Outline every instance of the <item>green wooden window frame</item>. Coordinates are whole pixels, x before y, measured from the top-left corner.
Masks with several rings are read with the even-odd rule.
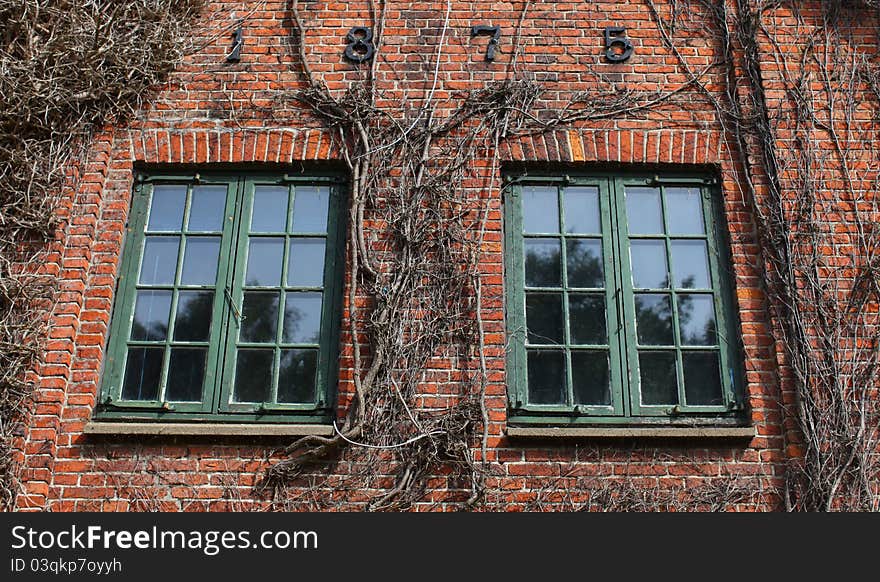
[[[330,417],[336,384],[344,238],[341,177],[241,172],[185,174],[139,173],[134,189],[110,331],[97,418],[175,421],[254,422],[326,422]]]
[[[580,176],[510,176],[504,200],[507,351],[511,424],[738,424],[742,423],[742,381],[740,336],[733,307],[730,260],[718,189],[712,175],[598,172]]]

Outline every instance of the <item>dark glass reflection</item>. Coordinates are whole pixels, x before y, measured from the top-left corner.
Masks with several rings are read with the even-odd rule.
[[[563,343],[563,311],[561,294],[537,293],[526,293],[526,318],[528,333],[528,342],[532,344],[544,344]]]
[[[723,401],[722,390],[719,368],[719,361],[717,352],[684,352],[682,356],[686,399],[688,405],[721,405]]]
[[[571,344],[607,344],[605,297],[600,294],[569,294],[569,312]]]
[[[242,308],[242,319],[240,329],[240,342],[275,342],[277,337],[279,301],[280,296],[278,292],[248,292],[244,293]]]
[[[716,334],[716,326],[713,295],[678,294],[677,299],[681,341],[683,345],[715,345],[717,341]]]
[[[176,232],[181,230],[184,211],[186,192],[186,185],[158,185],[154,187],[150,205],[150,210],[147,231],[169,231]]]
[[[265,402],[270,398],[271,390],[274,353],[272,349],[238,349],[233,397],[235,402]]]
[[[611,405],[610,385],[609,360],[607,351],[591,350],[587,351],[577,350],[571,352],[574,404],[591,405]]]
[[[592,234],[601,234],[598,187],[567,187],[563,192],[565,229],[565,233]]]
[[[164,341],[167,336],[168,322],[172,297],[172,291],[138,290],[131,332],[131,340],[142,341]]]
[[[641,384],[641,402],[646,405],[661,405],[668,404],[673,405],[678,403],[676,361],[675,352],[657,352],[639,351],[639,361]]]
[[[318,292],[290,292],[286,293],[285,305],[283,339],[284,343],[318,343],[320,339],[320,329],[322,298],[322,294]]]
[[[674,345],[671,299],[668,294],[655,294],[637,293],[634,298],[636,311],[637,333],[639,344],[644,345]]]
[[[140,284],[151,285],[173,285],[176,270],[180,237],[176,236],[159,237],[155,236],[147,236],[144,245],[144,250],[139,279]]]
[[[525,186],[522,190],[522,220],[524,233],[556,233],[560,232],[559,219],[558,194],[556,186]]]
[[[669,287],[669,282],[665,242],[662,240],[630,240],[630,249],[633,288],[644,288],[661,289]]]
[[[121,394],[122,400],[158,400],[164,348],[151,348],[129,347],[124,378]]]
[[[527,355],[528,383],[528,394],[529,402],[533,404],[564,404],[566,400],[565,394],[566,388],[565,358],[563,351],[528,350]]]
[[[181,285],[215,285],[217,277],[218,262],[220,247],[220,237],[187,237],[183,267],[180,280]]]
[[[321,238],[297,238],[290,241],[289,259],[287,277],[289,286],[310,287],[319,287],[323,285],[325,248],[325,240]]]
[[[286,222],[288,206],[288,188],[275,186],[258,186],[254,188],[254,193],[250,232],[284,232],[286,228]]]
[[[579,239],[569,238],[566,242],[566,254],[568,285],[572,287],[589,288],[600,288],[605,287],[602,252],[602,242],[598,239]]]
[[[284,246],[284,238],[250,238],[245,283],[249,286],[278,286],[281,280]]]
[[[281,357],[277,401],[284,403],[309,403],[315,401],[315,384],[318,350],[287,349],[281,351]]]
[[[525,261],[525,278],[526,286],[533,287],[561,287],[561,249],[559,239],[541,238],[525,239],[524,243]]]
[[[223,230],[223,224],[227,190],[227,186],[194,186],[191,194],[190,211],[188,221],[188,232],[215,232]]]
[[[673,277],[676,288],[688,288],[707,289],[711,288],[706,242],[702,240],[673,240],[671,244],[671,254],[673,265]]]
[[[625,187],[625,200],[628,228],[628,232],[632,234],[664,234],[660,192],[659,188],[639,187]]]
[[[328,207],[330,191],[328,187],[296,187],[295,192],[293,214],[293,233],[325,233],[327,229]]]
[[[202,391],[206,366],[207,348],[172,348],[167,381],[165,401],[197,402],[202,400]]]
[[[674,235],[681,234],[696,235],[705,234],[703,215],[700,188],[672,188],[666,187],[665,194],[669,234]]]
[[[190,341],[199,342],[208,341],[212,316],[214,296],[214,291],[179,291],[173,338],[176,341]]]

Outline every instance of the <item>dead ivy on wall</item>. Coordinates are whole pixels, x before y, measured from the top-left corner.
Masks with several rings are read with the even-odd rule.
[[[11,441],[22,435],[34,385],[34,371],[44,350],[46,316],[51,310],[59,272],[37,272],[47,255],[48,245],[65,227],[57,221],[61,199],[72,192],[78,163],[82,160],[92,133],[108,122],[120,119],[142,107],[150,88],[172,71],[187,49],[188,28],[202,4],[202,0],[0,0],[0,507],[12,507],[19,488]]]

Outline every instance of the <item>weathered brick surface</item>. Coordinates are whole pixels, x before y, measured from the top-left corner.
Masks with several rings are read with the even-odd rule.
[[[125,127],[110,127],[95,138],[78,187],[62,205],[57,249],[46,269],[58,274],[60,294],[52,316],[47,352],[37,372],[40,381],[28,432],[22,442],[24,494],[19,497],[18,509],[81,510],[231,510],[263,504],[250,496],[267,454],[282,442],[267,439],[87,438],[82,433],[96,402],[131,193],[133,168],[138,165],[198,164],[208,166],[249,163],[270,167],[317,168],[340,161],[340,153],[330,136],[292,96],[304,86],[287,2],[250,3],[213,1],[196,27],[198,49],[158,91],[152,105]],[[715,109],[695,87],[663,40],[646,2],[534,3],[516,31],[522,3],[452,2],[446,48],[442,53],[435,99],[449,111],[461,93],[507,77],[515,42],[522,47],[515,73],[544,84],[538,116],[560,108],[577,92],[615,89],[657,95],[675,93],[660,105],[625,117],[618,115],[504,143],[500,156],[505,163],[553,163],[573,171],[612,166],[714,168],[721,177],[724,212],[730,233],[736,300],[744,347],[749,414],[757,435],[751,442],[731,444],[695,441],[680,444],[602,440],[586,442],[512,442],[504,436],[507,416],[504,351],[501,200],[498,191],[486,191],[490,161],[474,159],[474,174],[465,185],[473,199],[490,205],[481,269],[485,296],[483,312],[490,383],[487,391],[490,419],[489,460],[496,464],[491,507],[515,510],[525,507],[551,480],[574,469],[576,477],[631,478],[640,488],[694,487],[716,476],[734,476],[765,492],[779,486],[786,450],[777,376],[780,351],[769,335],[751,211],[743,204],[732,137],[718,121]],[[377,83],[386,105],[393,108],[404,98],[414,103],[428,90],[446,5],[440,2],[390,2]],[[306,53],[317,76],[336,94],[363,78],[363,70],[342,60],[345,33],[353,26],[369,24],[368,3],[299,2],[308,27]],[[708,67],[720,58],[718,39],[703,30],[711,21],[693,1],[674,33],[681,57],[716,99],[725,99],[722,69]],[[624,24],[637,50],[630,62],[609,65],[602,60],[603,27]],[[243,59],[237,65],[223,62],[230,40],[221,30],[233,23],[232,14],[245,18]],[[501,24],[504,36],[495,63],[483,61],[487,38],[469,36],[471,24]],[[340,364],[340,404],[352,391],[352,339],[343,331]],[[424,507],[442,507],[455,488],[441,475],[430,481]],[[449,361],[432,361],[431,382],[439,399],[455,374]],[[779,501],[769,492],[741,509],[774,509]],[[368,492],[347,496],[348,506],[359,507]],[[657,0],[657,9],[669,24],[670,3]],[[586,495],[573,480],[562,481],[575,497]],[[342,476],[352,467],[342,462],[334,470]],[[785,26],[784,18],[768,25]]]

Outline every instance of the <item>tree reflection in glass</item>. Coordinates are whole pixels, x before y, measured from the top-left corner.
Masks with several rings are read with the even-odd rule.
[[[532,287],[559,287],[561,283],[561,252],[559,239],[543,238],[525,239],[525,277],[526,285]]]
[[[568,284],[570,287],[587,288],[600,288],[605,287],[602,252],[602,241],[597,239],[568,238],[566,242],[566,256]]]
[[[641,345],[674,345],[672,314],[672,307],[670,295],[664,294],[637,293],[635,297],[637,332],[638,340]]]

